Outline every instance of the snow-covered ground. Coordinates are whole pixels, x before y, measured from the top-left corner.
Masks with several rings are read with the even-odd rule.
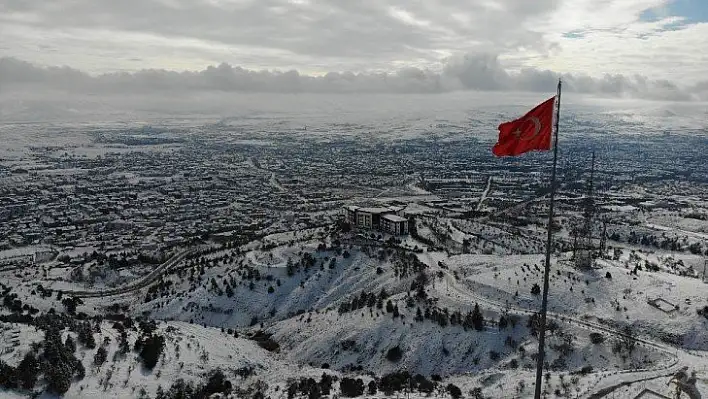
[[[244,386],[267,380],[267,392],[276,398],[283,394],[289,379],[310,376],[317,379],[323,372],[365,379],[399,371],[442,376],[445,382],[459,386],[467,396],[478,387],[485,397],[528,397],[532,396],[537,342],[528,320],[540,307],[540,296],[531,292],[535,284],[542,284],[542,254],[511,254],[509,248],[530,247],[528,236],[515,238],[496,226],[467,223],[466,228],[490,237],[508,236],[488,254],[392,249],[380,243],[358,247],[325,228],[273,234],[235,248],[215,248],[198,258],[182,260],[149,286],[106,298],[84,298],[76,310],[90,315],[109,314],[111,305],[125,307],[131,315],[164,320],[158,328],[167,340],[164,354],[153,372],[141,371],[135,353],[111,362],[117,343],[117,333],[107,321],[95,335],[97,343],[108,337],[109,362],[99,368],[92,365],[95,349],[78,348],[77,355],[84,363],[88,376],[73,383],[66,397],[138,396],[142,390],[152,396],[159,386],[166,389],[179,377],[199,383],[214,368],[233,371],[250,365],[260,372],[237,383]],[[544,389],[573,397],[586,397],[601,390],[619,386],[612,393],[618,398],[632,397],[647,386],[665,393],[666,375],[686,365],[703,373],[708,363],[702,352],[708,350],[708,320],[696,311],[707,305],[702,279],[669,268],[681,259],[683,268],[699,268],[702,258],[698,256],[625,247],[617,260],[599,259],[597,270],[581,271],[572,266],[567,254],[553,257],[548,318],[555,326],[547,341],[550,378]],[[55,296],[41,297],[37,285],[67,289],[73,283],[52,281],[70,270],[56,267],[43,274],[43,267],[5,275],[20,299],[42,311],[65,310]],[[6,348],[0,359],[15,367],[34,341],[41,341],[42,333],[29,326],[4,324],[0,340]],[[448,220],[436,226],[421,224],[417,234],[435,238],[434,229],[446,229],[459,245],[470,237]],[[477,303],[487,323],[480,332],[462,325],[461,319],[453,320],[457,311],[462,319],[472,312]],[[279,352],[268,352],[246,336],[262,328],[279,344]],[[340,310],[355,297],[378,295],[384,289],[387,294],[379,308],[374,298],[356,309]],[[445,312],[447,321],[442,325],[433,317],[418,317],[417,310]],[[420,275],[426,275],[425,298],[420,298],[415,285]],[[663,265],[660,271],[634,270],[647,262]],[[388,358],[393,347],[401,350],[400,360]],[[629,333],[634,344],[631,350],[624,350]],[[501,316],[513,325],[498,326]],[[395,315],[387,309],[389,300],[396,309]],[[135,341],[138,332],[131,330],[130,340]],[[659,298],[662,307],[649,303]],[[227,330],[238,331],[239,339]],[[408,237],[403,244],[415,244]]]

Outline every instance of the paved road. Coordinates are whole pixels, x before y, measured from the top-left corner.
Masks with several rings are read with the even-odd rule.
[[[55,289],[54,291],[62,292],[64,294],[80,298],[101,297],[119,295],[141,289],[149,285],[158,279],[167,272],[174,266],[180,263],[192,250],[186,249],[176,254],[142,278],[119,287],[112,288],[101,290],[71,290]]]

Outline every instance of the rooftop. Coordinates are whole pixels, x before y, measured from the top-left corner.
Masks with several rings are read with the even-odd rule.
[[[378,207],[372,207],[368,208],[359,208],[358,211],[367,213],[376,214],[380,214],[390,212],[392,211],[388,208]]]
[[[383,218],[392,222],[403,222],[407,221],[407,219],[403,217],[401,217],[397,215],[393,215],[387,214],[388,215],[384,215]]]

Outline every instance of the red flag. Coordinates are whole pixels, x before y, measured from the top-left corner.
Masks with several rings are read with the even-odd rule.
[[[494,155],[499,156],[516,156],[534,150],[550,150],[551,146],[552,127],[555,96],[537,106],[522,117],[513,121],[500,124],[498,128],[500,132],[498,141],[493,148]]]

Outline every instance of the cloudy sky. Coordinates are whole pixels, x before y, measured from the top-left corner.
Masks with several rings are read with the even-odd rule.
[[[0,84],[8,85],[50,81],[61,86],[98,88],[180,86],[203,89],[340,91],[385,89],[391,91],[440,91],[460,89],[495,89],[536,90],[551,85],[560,73],[567,78],[571,89],[597,93],[628,93],[632,96],[668,99],[707,99],[708,83],[708,0],[111,0],[0,0],[0,67]],[[73,69],[42,69],[36,67],[68,66]],[[155,69],[181,72],[176,75]]]

